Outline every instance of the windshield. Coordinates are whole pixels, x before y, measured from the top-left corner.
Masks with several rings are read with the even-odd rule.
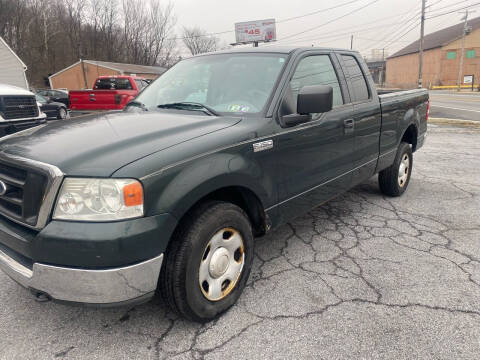
[[[148,87],[135,99],[137,103],[141,103],[145,109],[153,109],[161,105],[184,102],[201,104],[221,113],[259,113],[265,105],[282,68],[287,55],[279,54],[221,54],[219,55],[201,56],[181,61],[155,81]]]

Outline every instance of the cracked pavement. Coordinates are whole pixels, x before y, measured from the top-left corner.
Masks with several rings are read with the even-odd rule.
[[[400,198],[384,198],[378,190],[376,177],[256,241],[254,266],[248,285],[238,303],[219,319],[204,325],[184,321],[169,311],[159,299],[133,308],[97,309],[36,302],[30,294],[0,272],[0,359],[7,359],[104,359],[175,359],[274,358],[373,359],[394,358],[477,359],[480,352],[480,131],[476,129],[430,125],[426,145],[414,155],[413,173],[407,192]]]

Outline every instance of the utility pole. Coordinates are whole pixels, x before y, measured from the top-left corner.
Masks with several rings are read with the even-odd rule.
[[[385,81],[385,77],[384,75],[386,71],[385,70],[385,48],[383,48],[382,51],[382,65],[380,75],[380,80],[379,82],[382,87],[383,87]]]
[[[460,60],[458,78],[457,86],[457,91],[460,91],[461,89],[463,71],[463,67],[465,48],[466,36],[469,30],[468,25],[468,19],[469,9],[465,10],[465,17],[461,20],[464,20],[464,25],[462,33],[462,46]]]
[[[423,58],[424,44],[425,12],[426,0],[422,0],[421,22],[420,44],[419,49],[419,62],[418,83],[418,87],[421,88],[422,86],[422,79],[423,73],[422,75],[423,67]]]
[[[353,50],[353,33],[351,36],[351,40],[350,49]]]

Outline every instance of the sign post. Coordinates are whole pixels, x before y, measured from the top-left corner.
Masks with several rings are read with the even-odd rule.
[[[264,20],[260,20],[245,22],[235,23],[236,42],[230,45],[236,46],[234,45],[248,44],[252,43],[254,47],[258,47],[258,42],[268,42],[276,40],[276,32],[275,19],[266,19]]]
[[[472,92],[474,89],[474,75],[464,75],[463,82],[465,84],[471,84],[472,88]]]

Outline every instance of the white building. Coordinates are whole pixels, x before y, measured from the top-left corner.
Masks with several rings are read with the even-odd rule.
[[[23,88],[28,89],[28,84],[26,74],[27,67],[22,61],[0,36],[0,84],[7,84],[12,85]]]

